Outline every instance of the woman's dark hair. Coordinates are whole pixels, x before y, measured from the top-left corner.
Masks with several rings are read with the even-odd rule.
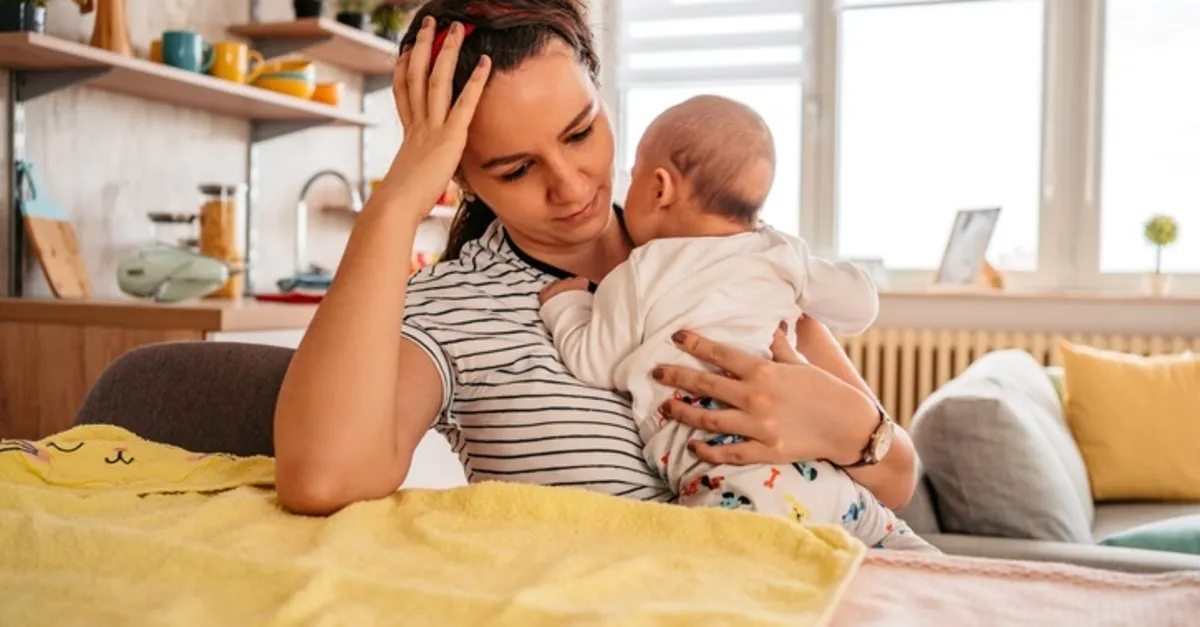
[[[598,83],[600,64],[595,48],[584,0],[429,0],[414,15],[411,24],[400,45],[401,53],[414,44],[422,22],[427,15],[437,19],[437,30],[448,28],[454,21],[474,25],[475,29],[465,40],[461,49],[452,84],[453,99],[457,99],[482,55],[487,54],[491,59],[493,72],[502,72],[514,69],[530,58],[540,54],[552,39],[557,38],[574,50],[594,81]],[[495,219],[493,210],[481,200],[461,204],[451,226],[446,247],[441,259],[456,259],[465,243],[480,237]]]

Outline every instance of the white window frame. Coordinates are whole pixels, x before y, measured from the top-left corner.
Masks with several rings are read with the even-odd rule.
[[[1036,271],[1005,271],[1006,284],[1013,290],[1140,292],[1147,272],[1107,273],[1100,272],[1100,251],[1102,128],[1105,0],[1044,0],[1042,136],[1038,257]],[[842,0],[803,0],[803,84],[800,231],[817,255],[837,257],[838,107],[841,33],[840,18],[844,9]],[[604,21],[615,27],[602,29],[608,70],[604,96],[613,106],[614,128],[620,138],[625,135],[621,123],[622,93],[615,79],[620,71],[620,0],[592,0],[603,3]],[[919,289],[932,285],[934,270],[888,270],[889,288],[898,290]],[[1171,273],[1173,293],[1200,294],[1200,273]],[[983,2],[995,0],[872,0],[874,6]]]

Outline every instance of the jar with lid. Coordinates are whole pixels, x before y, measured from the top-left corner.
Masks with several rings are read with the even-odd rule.
[[[210,298],[237,298],[242,294],[246,243],[245,239],[246,227],[245,202],[246,186],[242,184],[203,184],[199,188],[201,198],[200,217],[200,253],[223,261],[230,267],[230,278],[222,287],[206,297]]]

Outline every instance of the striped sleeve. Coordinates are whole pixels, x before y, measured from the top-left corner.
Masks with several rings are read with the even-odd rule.
[[[448,355],[431,335],[419,326],[407,318],[402,325],[402,336],[410,340],[424,351],[430,358],[442,381],[442,397],[439,412],[431,427],[457,425],[450,411],[450,406],[454,393],[455,382],[452,365]]]

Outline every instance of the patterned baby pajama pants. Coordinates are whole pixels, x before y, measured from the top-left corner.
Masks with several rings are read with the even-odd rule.
[[[657,432],[648,437],[645,452],[647,459],[664,478],[683,505],[747,510],[789,518],[801,523],[840,524],[851,534],[872,548],[928,552],[941,552],[910,530],[906,524],[840,468],[826,462],[795,463],[788,465],[712,465],[697,458],[685,445],[691,439],[705,439],[716,445],[737,441],[731,436],[709,435],[673,421],[657,421]]]

